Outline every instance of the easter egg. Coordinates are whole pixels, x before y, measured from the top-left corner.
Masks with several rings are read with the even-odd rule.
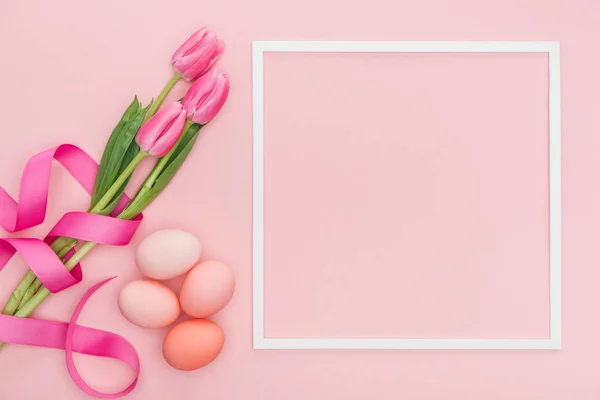
[[[178,317],[180,313],[179,303],[176,295],[170,288],[159,282],[148,280],[139,280],[131,282],[124,286],[120,292],[118,299],[118,305],[119,309],[125,318],[132,323],[141,327],[148,328],[160,328],[168,325],[174,322]]]
[[[232,272],[230,268],[222,262],[214,261],[207,261],[199,264],[191,269],[187,274],[182,284],[180,294],[180,303],[183,310],[187,315],[197,318],[204,318],[213,314],[219,311],[229,302],[233,295],[235,287],[235,280]]]
[[[155,232],[142,240],[136,252],[136,263],[140,271],[148,277],[155,279],[162,280],[171,279],[185,273],[196,264],[200,256],[201,250],[201,246],[197,238],[191,234],[182,230],[172,229],[168,229]]]
[[[195,319],[182,322],[173,327],[164,339],[163,346],[163,355],[168,364],[177,369],[187,371],[198,369],[210,363],[218,356],[222,349],[224,344],[224,334],[221,328],[214,322],[202,319]]]

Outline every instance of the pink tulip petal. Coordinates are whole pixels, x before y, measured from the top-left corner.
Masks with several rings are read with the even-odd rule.
[[[174,54],[171,61],[176,72],[180,74],[185,80],[192,81],[204,75],[215,63],[220,57],[224,50],[224,43],[213,31],[203,28],[190,37]]]
[[[203,76],[216,63],[223,53],[224,47],[224,43],[219,40],[213,42],[209,45],[195,53],[193,53],[182,58],[178,64],[182,66],[183,73],[187,80],[191,80]],[[183,67],[184,63],[186,67]]]
[[[136,141],[142,150],[154,155],[156,152],[154,148],[158,140],[165,136],[175,135],[180,133],[173,132],[173,123],[181,114],[187,112],[181,103],[173,103],[163,108],[153,116],[141,127],[136,136]]]
[[[228,97],[230,86],[229,80],[224,73],[213,70],[213,71],[200,77],[190,88],[186,94],[182,102],[187,109],[188,115],[195,123],[205,124],[212,120],[220,110]]]
[[[219,84],[219,88],[215,90],[212,96],[208,98],[201,108],[192,116],[192,120],[197,123],[201,124],[205,124],[212,120],[221,109],[226,101],[229,93],[230,88],[230,84],[229,80],[224,80],[224,82]]]
[[[206,35],[207,27],[202,27],[188,38],[178,50],[174,53],[172,58],[172,62],[174,62],[182,57],[199,44],[204,36]]]
[[[166,133],[160,137],[158,139],[154,145],[149,153],[151,155],[161,157],[168,153],[178,140],[182,133],[187,117],[187,112],[183,107],[180,113],[174,120],[172,120],[170,125],[167,129],[168,134]]]
[[[188,109],[188,113],[192,114],[197,110],[199,106],[205,102],[207,97],[210,96],[218,80],[219,71],[213,70],[212,71],[200,77],[189,89],[183,99],[182,104]]]

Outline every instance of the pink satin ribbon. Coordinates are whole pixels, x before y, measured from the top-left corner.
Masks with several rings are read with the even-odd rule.
[[[112,333],[76,325],[76,321],[88,299],[111,278],[90,287],[77,306],[69,323],[29,319],[0,315],[0,341],[11,343],[65,349],[68,372],[78,387],[90,395],[102,398],[118,398],[128,393],[135,387],[139,373],[139,360],[134,348],[122,337]],[[49,246],[56,237],[62,236],[99,243],[120,246],[128,244],[141,222],[142,216],[130,221],[117,219],[112,216],[95,215],[82,212],[71,212],[63,216],[44,240],[33,238],[0,238],[0,271],[17,251],[43,284],[54,294],[81,281],[81,268],[78,264],[71,272],[67,271],[62,262]],[[13,199],[0,186],[0,225],[11,233],[32,227],[44,221],[47,206],[49,181],[53,158],[61,163],[88,193],[92,193],[98,167],[97,163],[82,150],[73,145],[65,144],[35,155],[27,163],[21,181],[18,202]],[[111,394],[98,392],[87,385],[78,372],[73,362],[72,352],[117,359],[126,363],[134,370],[136,377],[129,387],[117,393]],[[130,199],[124,195],[116,210],[121,211]]]

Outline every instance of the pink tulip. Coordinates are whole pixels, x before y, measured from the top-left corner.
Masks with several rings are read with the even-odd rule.
[[[146,122],[139,130],[136,137],[136,141],[142,150],[153,156],[161,157],[168,153],[180,137],[186,121],[187,110],[178,102],[165,107],[159,111]]]
[[[187,110],[189,118],[194,122],[200,124],[205,124],[212,120],[220,110],[228,97],[230,86],[229,78],[222,72],[214,70],[199,78],[188,90],[182,101],[182,103]]]
[[[174,54],[171,61],[176,72],[188,81],[192,81],[198,78],[207,72],[219,58],[223,52],[225,46],[223,41],[212,31],[205,27],[203,27],[192,35]]]

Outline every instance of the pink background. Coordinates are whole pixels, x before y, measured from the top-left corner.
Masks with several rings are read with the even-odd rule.
[[[265,329],[267,337],[535,337],[549,337],[548,222],[548,63],[547,54],[270,54],[265,60]]]
[[[168,60],[172,52],[187,35],[202,24],[209,24],[228,42],[228,52],[220,64],[231,76],[233,87],[230,100],[217,121],[207,128],[190,161],[167,192],[151,207],[136,240],[162,227],[180,227],[194,232],[205,246],[204,259],[215,258],[231,264],[238,280],[237,292],[231,304],[214,318],[227,332],[226,348],[215,363],[197,372],[183,373],[169,368],[159,353],[165,330],[151,331],[132,326],[117,313],[116,296],[122,284],[139,276],[133,265],[133,248],[100,248],[87,259],[85,283],[53,297],[39,309],[38,316],[65,320],[88,284],[118,273],[120,278],[93,297],[80,322],[114,331],[128,338],[139,352],[143,369],[139,385],[129,399],[198,398],[223,399],[442,399],[597,399],[600,395],[598,370],[600,324],[595,321],[600,258],[597,250],[600,192],[595,171],[600,170],[597,110],[600,106],[600,58],[597,52],[600,6],[596,0],[524,1],[427,0],[418,2],[377,0],[355,3],[338,0],[290,2],[272,0],[207,2],[189,1],[105,1],[94,4],[76,1],[6,1],[0,2],[1,99],[0,130],[3,142],[0,160],[0,184],[16,194],[20,171],[30,155],[65,141],[81,145],[98,159],[108,134],[135,93],[147,102],[170,77]],[[564,338],[562,351],[462,351],[253,351],[251,343],[251,94],[250,43],[252,39],[474,40],[561,40],[562,46],[563,111],[564,245],[563,252]],[[86,398],[67,377],[63,352],[8,345],[0,356],[0,399]],[[59,167],[53,175],[49,223],[22,235],[42,235],[64,211],[85,208],[87,197]],[[78,357],[83,375],[98,389],[113,390],[127,381],[126,368],[110,361]],[[532,79],[540,64],[538,59],[503,57],[497,60],[472,60],[495,72],[499,62]],[[17,259],[1,275],[3,301],[26,267]],[[501,318],[516,319],[523,334],[540,334],[545,321],[522,321],[528,310],[513,315],[507,311]],[[334,68],[325,58],[299,60],[307,69]],[[529,283],[518,290],[521,300],[544,272],[532,270]],[[456,84],[439,77],[436,82],[448,97]],[[361,328],[343,321],[337,326],[322,327],[345,332]],[[490,336],[504,327],[489,322],[479,334]],[[420,321],[419,333],[444,329],[425,321]],[[531,99],[538,95],[536,79],[523,88]],[[377,331],[386,330],[384,315],[374,314]],[[292,59],[271,60],[292,71]],[[439,64],[424,64],[424,73],[434,74]],[[515,285],[506,275],[493,281],[501,285]],[[398,60],[376,65],[384,69],[401,65]],[[270,319],[272,333],[297,327],[279,327]],[[543,113],[533,104],[525,104],[528,113]],[[544,288],[537,288],[531,299],[542,298]],[[503,87],[474,75],[498,91]],[[530,121],[535,132],[541,128],[537,118]],[[508,71],[501,78],[511,82]],[[488,157],[500,157],[489,149]],[[315,317],[308,304],[308,317]],[[500,140],[495,146],[508,146]]]

